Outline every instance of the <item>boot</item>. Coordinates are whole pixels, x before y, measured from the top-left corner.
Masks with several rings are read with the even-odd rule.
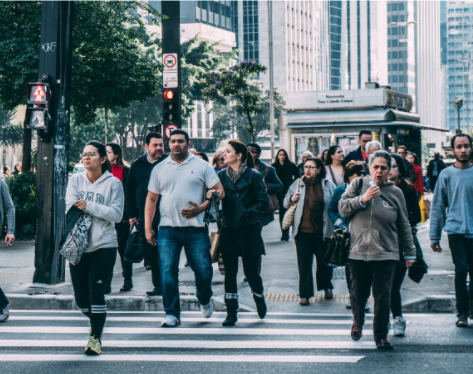
[[[231,294],[227,293],[226,295],[225,293],[225,302],[227,309],[227,314],[226,318],[222,324],[223,327],[235,326],[238,320],[237,313],[239,307],[238,302],[238,294]]]
[[[121,292],[130,291],[133,289],[133,283],[131,279],[124,279],[124,283],[120,290]]]
[[[257,294],[252,291],[254,300],[256,305],[257,311],[260,318],[263,319],[265,318],[267,312],[267,308],[264,297],[264,293],[260,294]]]

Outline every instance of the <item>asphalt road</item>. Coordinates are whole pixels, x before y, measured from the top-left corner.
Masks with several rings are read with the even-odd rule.
[[[255,313],[239,313],[240,320],[236,328],[221,328],[224,313],[214,313],[211,319],[206,320],[196,312],[182,313],[182,326],[174,329],[165,329],[158,327],[163,312],[125,312],[109,313],[103,343],[103,354],[98,357],[87,357],[82,352],[87,340],[88,322],[80,313],[67,311],[13,311],[11,319],[0,326],[0,373],[81,373],[101,373],[105,374],[136,373],[315,373],[468,373],[473,372],[473,328],[456,328],[454,314],[419,314],[405,315],[408,322],[406,338],[389,338],[395,346],[395,351],[387,352],[376,350],[372,338],[371,327],[372,315],[368,315],[363,338],[358,342],[353,342],[349,335],[352,318],[348,311],[339,314],[331,313],[293,313],[273,312],[262,322]]]

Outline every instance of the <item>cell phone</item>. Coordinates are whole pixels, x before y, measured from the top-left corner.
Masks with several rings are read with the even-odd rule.
[[[369,183],[370,187],[375,186],[376,186],[376,183],[374,181],[370,181]],[[381,195],[381,191],[378,191],[378,195]]]

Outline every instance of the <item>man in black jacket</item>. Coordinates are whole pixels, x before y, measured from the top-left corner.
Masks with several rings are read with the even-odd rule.
[[[360,145],[357,149],[351,152],[344,158],[343,164],[344,166],[349,163],[347,162],[354,161],[360,161],[365,162],[367,159],[367,155],[365,151],[365,148],[367,143],[372,141],[372,132],[369,130],[361,130],[359,134],[359,138],[358,141]]]
[[[440,159],[440,153],[436,152],[433,159],[429,162],[427,169],[427,177],[428,177],[430,181],[430,185],[432,192],[434,192],[437,181],[441,171],[445,169],[446,167],[445,163]]]
[[[406,159],[407,154],[408,152],[406,147],[402,145],[398,146],[397,153],[397,154],[403,158],[406,169],[406,174],[404,178],[412,184],[414,184],[416,180],[416,176],[415,171],[413,164]]]
[[[144,212],[148,190],[149,181],[153,168],[166,158],[168,157],[164,152],[164,143],[162,135],[156,132],[152,132],[147,135],[145,142],[146,153],[132,163],[128,176],[126,185],[125,194],[126,211],[129,217],[130,225],[137,222],[139,231],[143,234],[143,243],[146,263],[151,267],[153,290],[146,292],[148,296],[154,296],[161,295],[160,272],[157,247],[148,243],[145,236],[145,217]],[[157,228],[159,223],[159,212],[154,217],[152,226]]]

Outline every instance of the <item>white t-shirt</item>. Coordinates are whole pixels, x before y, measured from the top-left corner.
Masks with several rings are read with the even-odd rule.
[[[176,227],[204,227],[204,212],[195,217],[188,219],[181,215],[181,210],[191,208],[190,201],[199,205],[205,201],[206,189],[210,189],[220,182],[219,178],[213,169],[208,163],[190,153],[189,156],[180,164],[174,161],[170,156],[153,168],[150,179],[148,190],[154,193],[161,195],[160,208],[160,213],[161,217],[159,227],[167,226]]]

